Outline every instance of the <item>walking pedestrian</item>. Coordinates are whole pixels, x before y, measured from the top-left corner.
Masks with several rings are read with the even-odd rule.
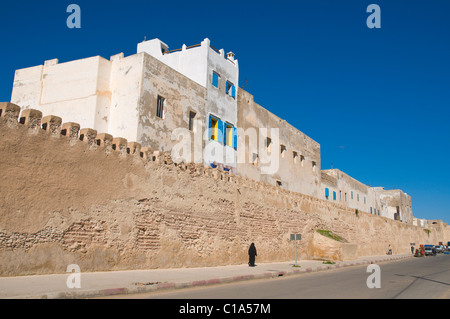
[[[249,263],[248,263],[250,267],[254,267],[255,265],[255,258],[257,255],[256,247],[255,247],[254,243],[251,243],[251,244],[248,251],[249,259]]]

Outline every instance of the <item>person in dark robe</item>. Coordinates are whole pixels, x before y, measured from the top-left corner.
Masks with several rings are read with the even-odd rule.
[[[250,247],[248,251],[249,257],[249,265],[250,267],[254,267],[255,265],[255,258],[257,255],[256,247],[255,247],[254,243],[251,243]]]

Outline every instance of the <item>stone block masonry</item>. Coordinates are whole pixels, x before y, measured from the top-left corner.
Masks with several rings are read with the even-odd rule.
[[[142,147],[137,143],[104,134],[88,128],[82,128],[76,123],[65,123],[54,117],[41,118],[32,110],[24,114],[31,118],[20,121],[17,105],[0,104],[2,112],[0,116],[0,275],[7,276],[54,273],[65,273],[68,264],[78,264],[82,271],[95,271],[246,264],[248,244],[255,241],[258,251],[257,262],[289,261],[294,257],[294,245],[289,239],[290,233],[302,233],[298,248],[300,259],[329,258],[318,248],[317,229],[329,230],[343,238],[352,246],[351,253],[360,256],[385,254],[390,244],[394,253],[409,253],[411,241],[417,244],[448,240],[448,225],[443,225],[426,232],[422,228],[363,212],[356,214],[354,210],[341,205],[255,181],[199,164],[174,164],[168,154]],[[15,125],[11,114],[16,115]]]

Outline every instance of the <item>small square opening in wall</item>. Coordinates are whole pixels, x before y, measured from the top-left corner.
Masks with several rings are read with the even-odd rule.
[[[252,155],[252,164],[255,166],[259,165],[258,164],[258,154],[254,153]]]
[[[293,151],[293,160],[295,164],[298,162],[298,153],[295,151]]]
[[[276,183],[277,186],[281,187],[282,186],[282,182],[279,180],[277,180]]]
[[[304,166],[305,158],[303,155],[300,155],[300,161],[302,168]]]
[[[316,171],[316,162],[314,161],[312,161],[312,167],[313,171]]]
[[[271,151],[271,148],[272,142],[270,138],[268,136],[266,139],[266,148],[268,153],[272,152]]]
[[[194,122],[196,114],[195,112],[191,111],[189,113],[189,129],[190,131],[194,131]]]
[[[164,98],[158,95],[157,100],[157,105],[156,116],[162,119],[164,114]]]
[[[284,145],[280,145],[280,153],[282,158],[286,157],[285,156],[286,150],[286,146]]]

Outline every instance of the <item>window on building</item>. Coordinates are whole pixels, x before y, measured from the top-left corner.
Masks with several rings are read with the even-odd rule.
[[[253,152],[252,160],[252,164],[255,166],[259,165],[258,164],[258,154],[254,153]]]
[[[351,198],[353,201],[353,191],[351,191]]]
[[[162,120],[164,113],[164,98],[160,96],[158,96],[157,99],[157,109],[156,113],[157,117],[161,118]]]
[[[396,206],[396,213],[394,215],[394,220],[400,220],[400,207],[398,206]]]
[[[306,158],[302,155],[300,155],[300,160],[302,168],[303,167],[305,159]]]
[[[359,203],[359,194],[357,194],[357,200]]]
[[[347,193],[345,193],[345,202],[347,202]]]
[[[271,151],[271,143],[272,145],[271,139],[267,137],[266,140],[266,144],[267,152],[270,153]]]
[[[277,186],[281,187],[282,186],[282,182],[279,180],[276,181]]]
[[[327,200],[329,197],[329,188],[325,188],[325,196]]]
[[[220,78],[219,74],[218,74],[215,72],[212,73],[212,74],[212,85],[217,88],[219,87],[219,76]]]
[[[343,192],[339,191],[340,202],[342,199],[342,193]]]
[[[370,213],[373,214],[373,210],[371,206],[370,209]]]
[[[235,98],[235,87],[231,82],[227,81],[226,84],[226,94],[231,96],[231,97]]]
[[[194,130],[194,121],[196,114],[195,112],[190,111],[189,114],[189,130],[192,131]]]
[[[281,157],[284,158],[285,156],[286,150],[286,146],[284,145],[280,145],[280,149]]]
[[[231,124],[225,123],[224,128],[225,128],[224,137],[224,144],[229,146],[232,147],[233,147],[233,127]]]
[[[298,153],[294,151],[293,152],[293,160],[295,164],[298,162]]]
[[[336,193],[337,192],[333,191],[333,200],[336,200]]]
[[[312,166],[314,172],[316,169],[316,162],[314,161],[312,161]]]
[[[209,123],[209,127],[210,133],[209,135],[211,140],[220,141],[220,137],[222,128],[222,123],[219,119],[214,117],[215,116],[210,115]]]

